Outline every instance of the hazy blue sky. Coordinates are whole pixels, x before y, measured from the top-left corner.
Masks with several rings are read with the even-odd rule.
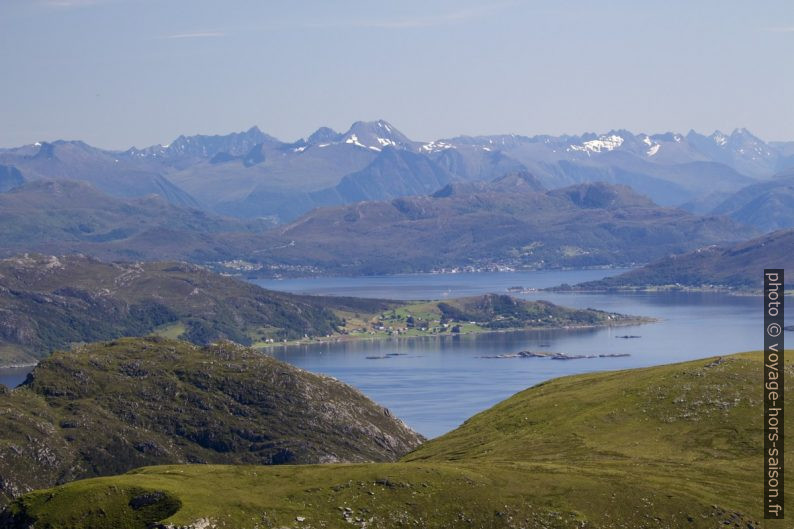
[[[601,132],[614,128],[651,132],[748,128],[766,140],[794,140],[794,4],[790,1],[581,1],[355,0],[279,1],[253,0],[0,0],[0,145],[7,146],[57,138],[80,139],[102,147],[122,148],[168,142],[179,134],[226,133],[255,125],[285,140],[298,139],[324,124],[343,131],[355,120],[387,119],[412,138],[425,140],[458,134],[513,133],[517,134]]]

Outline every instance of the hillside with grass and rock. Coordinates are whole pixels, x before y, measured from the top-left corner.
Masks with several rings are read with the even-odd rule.
[[[204,347],[158,338],[120,340],[80,347],[70,352],[59,352],[38,364],[23,385],[11,391],[0,386],[0,502],[4,502],[35,488],[47,487],[77,479],[125,472],[140,466],[164,464],[293,464],[395,460],[422,442],[423,438],[355,389],[332,378],[310,373],[252,350],[226,342]]]
[[[246,344],[265,339],[289,339],[333,333],[342,321],[321,301],[314,298],[270,291],[242,281],[220,275],[195,265],[175,262],[125,262],[109,263],[83,256],[62,256],[24,255],[0,261],[0,364],[32,362],[49,354],[52,350],[66,348],[73,344],[158,333],[204,345],[220,339]]]
[[[450,433],[426,443],[396,463],[284,467],[188,465],[149,467],[116,476],[74,482],[57,488],[33,492],[12,503],[0,517],[2,529],[86,527],[124,529],[152,527],[321,528],[467,527],[576,529],[651,528],[659,529],[724,527],[754,529],[763,527],[760,501],[763,485],[759,477],[762,428],[761,353],[747,353],[655,367],[572,376],[553,380],[534,386],[475,416]],[[794,375],[794,364],[785,364],[786,375]]]

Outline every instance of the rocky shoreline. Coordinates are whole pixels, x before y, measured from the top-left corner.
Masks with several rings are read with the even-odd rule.
[[[578,355],[556,352],[546,352],[520,351],[515,353],[510,353],[488,356],[481,356],[478,358],[496,359],[519,358],[548,358],[554,360],[572,360],[581,359],[628,357],[630,353],[612,353],[600,354]]]
[[[550,327],[532,326],[501,329],[481,329],[465,331],[460,333],[441,333],[435,334],[431,333],[412,335],[388,336],[367,336],[333,335],[329,337],[315,337],[283,342],[264,343],[251,346],[255,350],[265,351],[275,348],[282,348],[296,346],[326,344],[355,341],[364,341],[373,342],[397,340],[426,339],[449,338],[480,335],[546,331],[571,330],[624,327],[658,323],[660,319],[649,317],[637,316],[616,322],[614,321],[602,324],[563,325]]]

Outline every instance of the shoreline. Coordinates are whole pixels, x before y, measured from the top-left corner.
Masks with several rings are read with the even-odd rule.
[[[21,364],[14,364],[6,365],[0,364],[0,370],[7,369],[22,369],[30,367],[35,367],[39,363],[37,360],[36,362],[32,362]]]
[[[23,364],[10,364],[6,365],[0,364],[0,369],[23,369],[27,367],[34,367],[40,364],[37,360],[36,362],[30,362]]]
[[[375,342],[397,340],[409,340],[423,338],[449,338],[465,336],[467,337],[483,335],[527,332],[576,330],[623,327],[630,326],[657,323],[663,320],[647,317],[639,317],[629,321],[625,321],[602,325],[570,325],[554,327],[533,327],[502,329],[487,329],[457,333],[432,334],[420,335],[376,336],[357,336],[341,335],[329,338],[317,339],[305,339],[293,341],[251,346],[254,350],[263,351],[279,347],[287,347],[330,344],[359,341],[368,342]]]
[[[594,288],[562,288],[554,287],[538,290],[542,292],[598,294],[613,293],[673,293],[677,292],[698,293],[717,293],[748,297],[763,296],[763,291],[760,289],[741,289],[729,287],[681,287],[669,285],[656,286],[649,285],[645,286],[629,286]],[[785,290],[784,295],[794,295],[794,290]]]
[[[370,274],[363,274],[349,275],[332,272],[320,274],[306,275],[247,275],[243,273],[225,273],[225,275],[231,276],[251,282],[262,281],[303,280],[337,278],[350,278],[354,279],[369,278],[403,277],[422,276],[435,276],[456,275],[480,273],[491,273],[500,274],[534,272],[557,272],[603,270],[633,270],[644,265],[597,265],[589,267],[530,268],[519,268],[508,270],[489,269],[446,271],[437,270],[387,273],[374,275]]]
[[[413,335],[381,336],[361,336],[339,335],[328,338],[316,339],[305,339],[260,345],[254,345],[246,346],[257,351],[264,352],[270,349],[278,348],[313,345],[322,345],[347,342],[384,342],[394,340],[405,340],[435,338],[471,337],[480,335],[548,331],[560,331],[623,327],[656,323],[663,321],[657,318],[643,317],[638,317],[627,320],[601,325],[571,325],[552,327],[534,327],[499,329],[486,329],[456,333]],[[0,364],[0,370],[21,369],[36,367],[39,361],[20,364],[4,365]]]

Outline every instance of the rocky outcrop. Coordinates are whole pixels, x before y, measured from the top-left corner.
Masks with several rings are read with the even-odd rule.
[[[136,467],[171,463],[290,464],[338,462],[393,461],[419,445],[424,439],[384,409],[351,387],[332,378],[310,373],[241,346],[225,342],[206,347],[156,338],[120,340],[81,347],[70,352],[58,353],[39,364],[20,388],[0,393],[0,431],[4,432],[0,446],[0,503],[36,488],[44,488],[80,478],[125,472]]]

